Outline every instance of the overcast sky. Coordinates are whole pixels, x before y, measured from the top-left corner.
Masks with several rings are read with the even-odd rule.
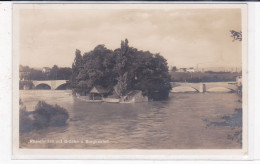
[[[159,53],[167,59],[169,65],[180,67],[194,67],[198,64],[205,67],[214,66],[241,66],[241,42],[237,41],[232,42],[230,35],[230,30],[241,31],[241,14],[240,9],[187,9],[183,10],[177,9],[160,10],[152,9],[141,9],[137,10],[129,9],[115,9],[117,10],[99,9],[22,9],[20,13],[20,64],[32,67],[42,67],[46,66],[50,67],[55,64],[61,67],[66,66],[71,67],[74,57],[75,50],[79,49],[82,53],[90,51],[99,44],[105,44],[106,47],[113,50],[120,47],[120,42],[126,38],[129,40],[129,45],[141,50],[148,50],[153,53]]]

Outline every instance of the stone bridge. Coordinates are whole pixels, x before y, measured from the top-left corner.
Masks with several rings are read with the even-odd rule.
[[[46,80],[42,81],[32,81],[34,86],[34,89],[36,89],[40,86],[46,86],[52,90],[53,90],[57,89],[63,85],[66,85],[67,84],[67,80]]]
[[[182,82],[184,83],[178,82],[171,82],[172,88],[171,92],[232,92],[237,91],[237,83],[235,82],[216,82],[198,83],[188,83]]]

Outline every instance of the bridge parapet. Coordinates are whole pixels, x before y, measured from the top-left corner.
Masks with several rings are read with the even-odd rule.
[[[67,80],[43,80],[41,81],[32,81],[35,88],[41,84],[49,85],[48,86],[52,89],[50,90],[54,90],[56,89],[60,86],[67,83]]]
[[[172,82],[171,84],[173,89],[177,87],[182,87],[191,88],[197,90],[199,92],[215,92],[219,91],[219,92],[236,91],[237,89],[237,87],[236,82],[217,82],[199,83],[186,83],[176,82]]]

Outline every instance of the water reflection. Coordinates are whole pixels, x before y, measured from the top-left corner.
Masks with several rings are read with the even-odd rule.
[[[231,115],[226,115],[219,118],[221,120],[215,121],[210,121],[206,119],[203,120],[208,124],[206,125],[207,127],[214,126],[225,126],[232,127],[232,129],[235,129],[236,127],[236,131],[232,134],[228,134],[227,137],[228,139],[233,140],[240,144],[242,147],[242,108],[237,108],[233,111],[235,112]]]
[[[93,148],[112,149],[178,149],[187,148],[191,149],[206,148],[241,148],[240,144],[226,137],[236,134],[231,126],[212,126],[212,128],[207,128],[205,119],[217,122],[217,118],[224,116],[230,116],[230,118],[224,117],[222,118],[232,120],[232,115],[234,108],[241,108],[241,104],[237,100],[237,94],[226,93],[222,94],[216,93],[205,93],[201,94],[185,93],[171,94],[167,101],[129,104],[101,103],[90,103],[73,98],[69,91],[34,91],[30,90],[21,92],[20,95],[25,105],[31,109],[39,100],[43,100],[50,104],[57,104],[67,109],[69,113],[70,117],[65,127],[49,127],[45,129],[35,131],[25,134],[21,134],[21,146],[25,148],[29,147],[34,148],[85,148],[89,149]],[[27,140],[32,139],[57,139],[86,140],[90,141],[99,140],[105,140],[110,142],[103,144],[30,144]],[[242,119],[242,116],[237,115],[233,117]],[[233,124],[241,127],[241,125],[231,121]]]

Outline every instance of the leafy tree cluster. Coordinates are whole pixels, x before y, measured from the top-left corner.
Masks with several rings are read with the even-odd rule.
[[[69,80],[71,77],[72,73],[72,69],[68,67],[59,67],[56,65],[54,65],[51,69],[49,73],[44,73],[48,80]]]
[[[170,76],[168,73],[168,68],[166,59],[159,54],[153,54],[148,51],[142,51],[132,47],[128,46],[128,41],[126,38],[125,41],[121,41],[121,47],[114,50],[107,49],[104,45],[99,45],[94,48],[94,50],[87,52],[82,55],[81,54],[80,50],[76,50],[75,57],[72,67],[71,86],[74,92],[82,95],[86,95],[94,85],[99,85],[107,89],[112,93],[114,91],[121,97],[125,95],[128,91],[135,90],[142,90],[143,95],[147,95],[149,99],[155,100],[166,99],[168,95],[171,88],[170,81]]]
[[[27,66],[24,66],[20,65],[19,69],[20,73],[20,77],[21,79],[30,80],[70,80],[72,73],[72,69],[68,67],[59,67],[56,65],[55,65],[51,68],[49,72],[43,72],[42,70],[38,69],[31,68]],[[27,74],[24,73],[27,72]]]

